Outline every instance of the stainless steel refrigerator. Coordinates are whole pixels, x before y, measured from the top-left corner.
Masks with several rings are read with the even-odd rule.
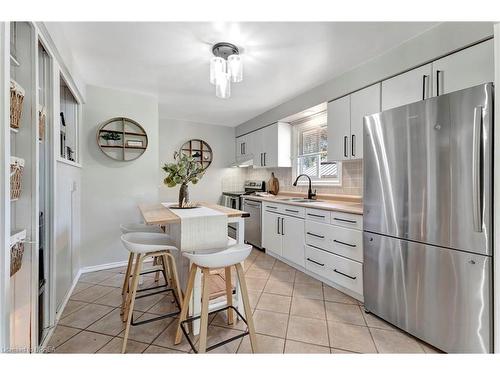
[[[492,265],[493,141],[493,85],[488,83],[364,117],[364,296],[366,309],[417,337],[446,352],[455,353],[487,353],[493,351],[492,294]]]

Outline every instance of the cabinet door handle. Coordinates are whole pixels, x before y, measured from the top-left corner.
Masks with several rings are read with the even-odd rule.
[[[321,218],[325,218],[325,216],[323,215],[313,214],[311,213],[307,213],[308,216],[316,217]]]
[[[355,248],[353,247],[356,247],[356,245],[351,244],[336,240],[333,240],[333,242],[347,246]]]
[[[337,270],[338,269],[334,269],[333,271],[350,279],[354,280],[358,277],[354,277],[349,275]]]
[[[280,231],[280,226],[279,219],[281,218],[277,217],[277,234],[281,234]]]
[[[282,221],[281,232],[282,235],[285,235],[284,228],[284,218],[281,218]]]
[[[345,222],[350,223],[356,223],[356,221],[354,220],[352,220],[337,218],[335,216],[334,220]]]
[[[273,206],[265,206],[268,208],[273,209],[277,209],[277,207]]]
[[[438,97],[440,94],[440,76],[442,72],[441,70],[436,70],[436,86],[437,90],[436,90],[437,92],[436,93]]]
[[[428,75],[423,75],[422,84],[422,100],[425,100],[426,98],[426,80],[428,79]]]
[[[307,232],[306,234],[319,238],[324,239],[325,237],[326,236],[315,234],[316,233]]]
[[[266,153],[267,155],[266,151],[263,155],[264,165],[265,167],[266,165]]]
[[[243,145],[243,154],[246,154],[246,143],[241,144]]]
[[[346,157],[348,157],[347,151],[347,147],[348,137],[346,136],[344,136],[344,157],[348,158]]]
[[[307,259],[308,261],[316,264],[320,266],[324,267],[324,264],[316,261],[308,257]]]
[[[353,133],[351,136],[351,153],[354,158],[355,155],[355,136]]]
[[[285,211],[295,213],[299,213],[299,211],[298,210],[286,209],[285,210]]]

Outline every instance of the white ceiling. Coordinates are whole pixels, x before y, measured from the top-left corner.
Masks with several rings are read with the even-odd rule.
[[[376,56],[433,27],[437,23],[354,22],[346,23],[334,22],[312,23],[268,22],[215,23],[207,22],[185,23],[164,23],[88,22],[72,23],[66,22],[60,24],[71,47],[74,59],[83,78],[89,84],[137,91],[156,95],[159,99],[160,118],[170,118],[230,126],[235,126],[340,74]],[[232,97],[225,100],[215,97],[214,87],[209,82],[209,62],[212,44],[220,41],[231,42],[243,49],[244,69],[244,78],[242,83],[232,85]]]

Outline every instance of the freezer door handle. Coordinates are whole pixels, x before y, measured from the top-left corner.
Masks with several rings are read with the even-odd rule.
[[[473,211],[472,215],[473,221],[473,229],[477,232],[482,232],[481,211],[482,213],[481,205],[481,148],[482,126],[482,106],[478,106],[474,108],[473,136],[472,141],[473,142],[472,149],[472,207]]]

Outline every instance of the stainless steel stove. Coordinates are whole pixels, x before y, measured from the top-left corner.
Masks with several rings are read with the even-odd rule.
[[[261,248],[261,231],[260,202],[254,201],[246,203],[246,197],[250,197],[257,192],[261,192],[265,191],[265,181],[247,180],[244,184],[244,191],[231,191],[223,192],[222,197],[222,204],[227,207],[250,212],[250,217],[245,219],[245,241],[255,246]],[[233,238],[236,238],[236,227],[232,224],[228,224],[228,235]]]

